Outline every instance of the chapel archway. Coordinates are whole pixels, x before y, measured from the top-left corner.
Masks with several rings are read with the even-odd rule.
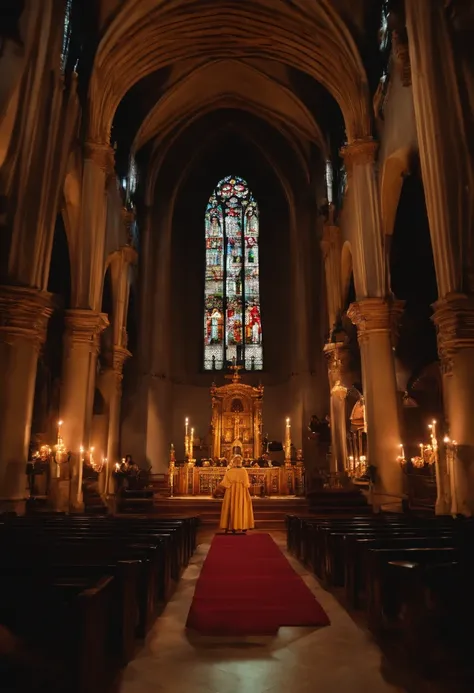
[[[390,254],[390,265],[391,287],[395,296],[405,302],[396,351],[397,385],[405,404],[403,408],[403,439],[407,447],[406,454],[416,455],[416,445],[427,436],[427,422],[433,418],[441,418],[443,409],[441,392],[431,379],[430,386],[434,386],[427,398],[418,396],[415,384],[420,376],[430,365],[438,362],[436,334],[432,319],[432,306],[438,296],[435,270],[422,179],[416,167],[412,174],[404,177],[395,219]],[[428,381],[424,380],[425,388]]]
[[[54,295],[54,311],[48,323],[46,340],[41,350],[38,360],[31,430],[31,445],[35,452],[41,444],[48,444],[51,440],[55,440],[57,433],[57,423],[59,416],[59,398],[63,356],[64,332],[64,311],[70,308],[71,294],[71,272],[69,250],[63,217],[60,213],[56,220],[50,263],[47,290]]]

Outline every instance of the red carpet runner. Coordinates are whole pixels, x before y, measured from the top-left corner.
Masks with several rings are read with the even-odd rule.
[[[269,534],[256,534],[247,536],[219,535],[214,537],[208,556],[204,563],[195,591],[186,626],[206,635],[266,635],[275,634],[281,626],[329,626],[329,619],[309,589],[292,568]]]

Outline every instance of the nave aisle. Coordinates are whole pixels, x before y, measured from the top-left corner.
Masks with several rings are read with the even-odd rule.
[[[319,629],[303,628],[282,628],[276,637],[225,638],[200,636],[186,632],[185,625],[197,581],[213,535],[204,535],[198,548],[184,574],[173,597],[149,634],[145,647],[125,670],[120,693],[155,693],[177,691],[181,693],[241,693],[248,690],[254,693],[404,693],[403,689],[386,681],[381,671],[382,659],[380,650],[339,605],[296,560],[289,557],[290,562],[314,594],[330,618],[331,626]],[[273,537],[284,551],[284,533],[274,532]],[[236,537],[236,541],[243,541],[243,537]]]

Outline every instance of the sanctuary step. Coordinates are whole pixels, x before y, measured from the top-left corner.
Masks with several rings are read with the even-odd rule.
[[[201,524],[211,527],[217,527],[219,522],[222,500],[200,496],[196,496],[165,498],[155,496],[153,512],[162,516],[181,514],[199,516]],[[307,513],[307,503],[304,497],[286,497],[253,498],[253,504],[256,529],[275,530],[283,530],[285,526],[285,516],[292,513]]]

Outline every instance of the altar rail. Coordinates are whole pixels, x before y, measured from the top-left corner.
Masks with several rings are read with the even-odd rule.
[[[305,475],[303,466],[297,465],[266,468],[247,468],[250,482],[250,494],[256,496],[288,495],[305,496]],[[173,494],[178,495],[212,495],[224,476],[226,468],[222,467],[197,467],[186,463],[174,468],[173,479]]]

